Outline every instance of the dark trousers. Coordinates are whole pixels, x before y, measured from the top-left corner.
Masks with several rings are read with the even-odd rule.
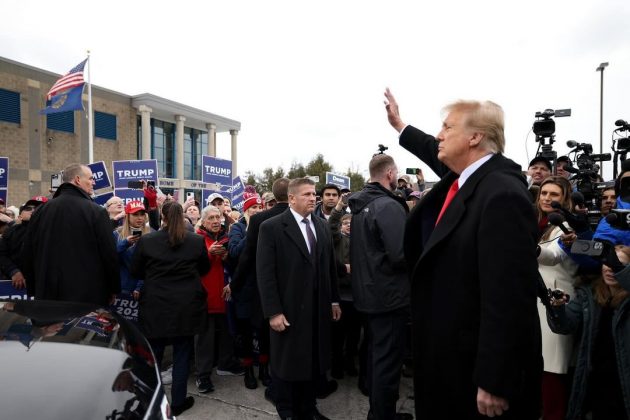
[[[234,342],[232,337],[229,332],[229,328],[226,315],[217,313],[208,313],[207,316],[204,330],[195,337],[195,360],[197,375],[199,377],[210,377],[215,359],[215,345],[218,344],[218,368],[230,368],[234,361]]]
[[[313,415],[316,409],[316,392],[315,379],[307,381],[286,381],[279,378],[274,374],[272,369],[272,381],[277,413],[283,419],[290,417],[295,418],[308,417]]]
[[[249,319],[241,319],[236,319],[236,325],[239,338],[236,352],[238,357],[247,360],[253,359],[254,355],[253,333],[256,332],[258,343],[259,357],[268,358],[269,354],[270,339],[269,334],[269,326],[266,322],[259,328],[254,327]]]
[[[402,364],[404,355],[405,335],[405,327],[408,316],[408,308],[402,308],[397,310],[380,314],[367,314],[368,340],[367,363],[367,381],[370,397],[370,412],[374,420],[385,420],[394,419],[396,414],[396,403],[399,397],[399,388]]]
[[[177,406],[182,405],[186,397],[189,368],[189,361],[192,353],[194,340],[192,336],[183,336],[181,337],[150,339],[149,340],[161,371],[161,365],[166,345],[173,345],[173,362],[172,377],[171,400],[171,406]]]
[[[354,365],[354,360],[358,353],[358,346],[360,338],[361,326],[361,319],[359,313],[354,307],[353,302],[341,300],[340,305],[343,314],[340,320],[332,323],[332,363],[333,369],[341,369],[343,365],[347,366]]]

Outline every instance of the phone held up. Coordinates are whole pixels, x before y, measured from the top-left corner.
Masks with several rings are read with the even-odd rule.
[[[143,181],[128,181],[128,188],[133,189],[143,189],[144,187]],[[155,188],[155,181],[147,181],[147,186],[150,187]]]
[[[415,175],[421,173],[421,169],[419,168],[406,168],[406,174],[413,175]]]

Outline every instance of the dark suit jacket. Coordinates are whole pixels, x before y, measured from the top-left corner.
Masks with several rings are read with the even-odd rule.
[[[540,385],[542,370],[541,335],[536,303],[536,221],[524,180],[518,165],[501,155],[495,155],[474,172],[460,189],[436,227],[435,223],[451,184],[458,175],[444,170],[438,163],[435,139],[412,127],[406,127],[401,136],[401,144],[414,152],[445,177],[413,208],[407,223],[405,235],[405,252],[412,280],[411,302],[413,321],[416,413],[418,419],[477,418],[476,396],[478,387],[509,400],[510,410],[500,418],[538,419],[540,405]]]
[[[233,276],[231,286],[232,292],[237,293],[249,280],[247,279],[253,279],[255,284],[256,258],[256,251],[260,226],[265,221],[284,212],[288,207],[288,203],[279,203],[268,210],[258,213],[251,217],[247,228],[246,243],[244,248],[238,259],[238,263]]]
[[[291,211],[287,211],[262,223],[257,248],[257,277],[263,311],[266,318],[282,313],[291,325],[283,332],[270,331],[270,354],[272,371],[281,379],[288,381],[302,381],[311,380],[314,363],[318,363],[319,371],[323,374],[330,366],[332,301],[338,302],[336,267],[331,234],[326,222],[315,216],[311,217],[317,239],[316,253],[314,258],[310,255],[304,238]],[[318,354],[313,354],[314,345]]]

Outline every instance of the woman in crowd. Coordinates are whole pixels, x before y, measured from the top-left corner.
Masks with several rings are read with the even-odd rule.
[[[601,271],[601,276],[594,281],[592,285],[578,287],[574,296],[569,299],[565,296],[559,299],[552,299],[552,305],[547,312],[547,321],[554,332],[561,334],[575,334],[577,346],[577,362],[573,380],[568,411],[566,418],[570,420],[589,418],[593,420],[626,420],[630,418],[630,359],[627,354],[630,347],[630,265],[630,248],[625,246],[617,246],[609,255]],[[590,411],[592,417],[586,417]]]
[[[122,225],[122,220],[125,216],[123,200],[119,197],[113,196],[105,202],[105,209],[107,210],[110,219],[112,223],[112,227],[115,229]]]
[[[161,230],[142,236],[136,245],[136,250],[133,254],[130,273],[137,278],[141,278],[145,281],[139,302],[139,324],[145,335],[149,340],[155,354],[158,364],[161,364],[166,345],[173,345],[173,377],[171,393],[172,414],[178,415],[194,405],[194,397],[186,397],[189,366],[189,359],[192,353],[195,334],[199,333],[206,311],[206,296],[199,277],[209,271],[209,261],[203,238],[186,231],[182,207],[178,203],[170,201],[164,204],[162,208],[163,221]]]
[[[560,227],[548,224],[548,216],[556,211],[552,206],[552,202],[558,202],[563,209],[570,211],[572,207],[571,198],[572,186],[566,178],[557,176],[551,176],[544,180],[541,185],[536,202],[539,224],[542,234],[539,244],[540,252],[538,259],[540,273],[545,283],[546,287],[552,289],[559,288],[573,296],[578,266],[560,247],[558,239],[562,233]],[[573,341],[571,336],[554,334],[550,329],[545,319],[545,308],[539,301],[538,306],[541,324],[544,367],[542,387],[543,415],[544,420],[561,420],[565,417],[568,398],[568,371],[572,353]]]
[[[229,297],[233,294],[235,303],[237,331],[240,337],[238,353],[241,358],[241,364],[245,370],[244,382],[247,389],[254,389],[258,387],[258,382],[254,374],[253,365],[254,350],[253,341],[253,332],[256,331],[259,345],[259,377],[264,386],[268,386],[271,381],[268,369],[269,353],[269,334],[267,324],[263,317],[255,274],[252,272],[239,279],[243,284],[238,283],[234,280],[224,288],[224,294]],[[262,211],[262,200],[256,192],[244,192],[243,197],[243,217],[237,223],[233,224],[229,234],[229,243],[228,248],[230,259],[237,261],[245,246],[246,242],[247,227],[252,216]]]
[[[148,222],[147,212],[143,203],[139,201],[130,201],[125,208],[123,225],[114,231],[114,237],[116,241],[120,267],[121,289],[121,293],[125,294],[132,295],[135,300],[139,299],[143,281],[131,275],[129,271],[131,263],[132,257],[136,249],[136,244],[142,236],[151,232]]]
[[[207,294],[207,306],[205,328],[196,336],[195,351],[197,374],[197,387],[200,394],[214,391],[214,386],[211,380],[211,375],[215,357],[215,343],[219,351],[217,371],[217,375],[243,375],[243,370],[235,359],[233,338],[230,334],[226,311],[226,304],[223,294],[225,282],[224,264],[228,257],[227,247],[228,237],[221,228],[221,209],[211,205],[203,209],[197,234],[203,238],[211,270],[200,279]]]

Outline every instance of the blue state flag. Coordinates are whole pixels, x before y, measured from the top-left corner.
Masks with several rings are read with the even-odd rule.
[[[83,110],[82,94],[84,84],[53,96],[51,99],[46,102],[47,107],[39,112],[40,115],[47,114],[78,110]]]

